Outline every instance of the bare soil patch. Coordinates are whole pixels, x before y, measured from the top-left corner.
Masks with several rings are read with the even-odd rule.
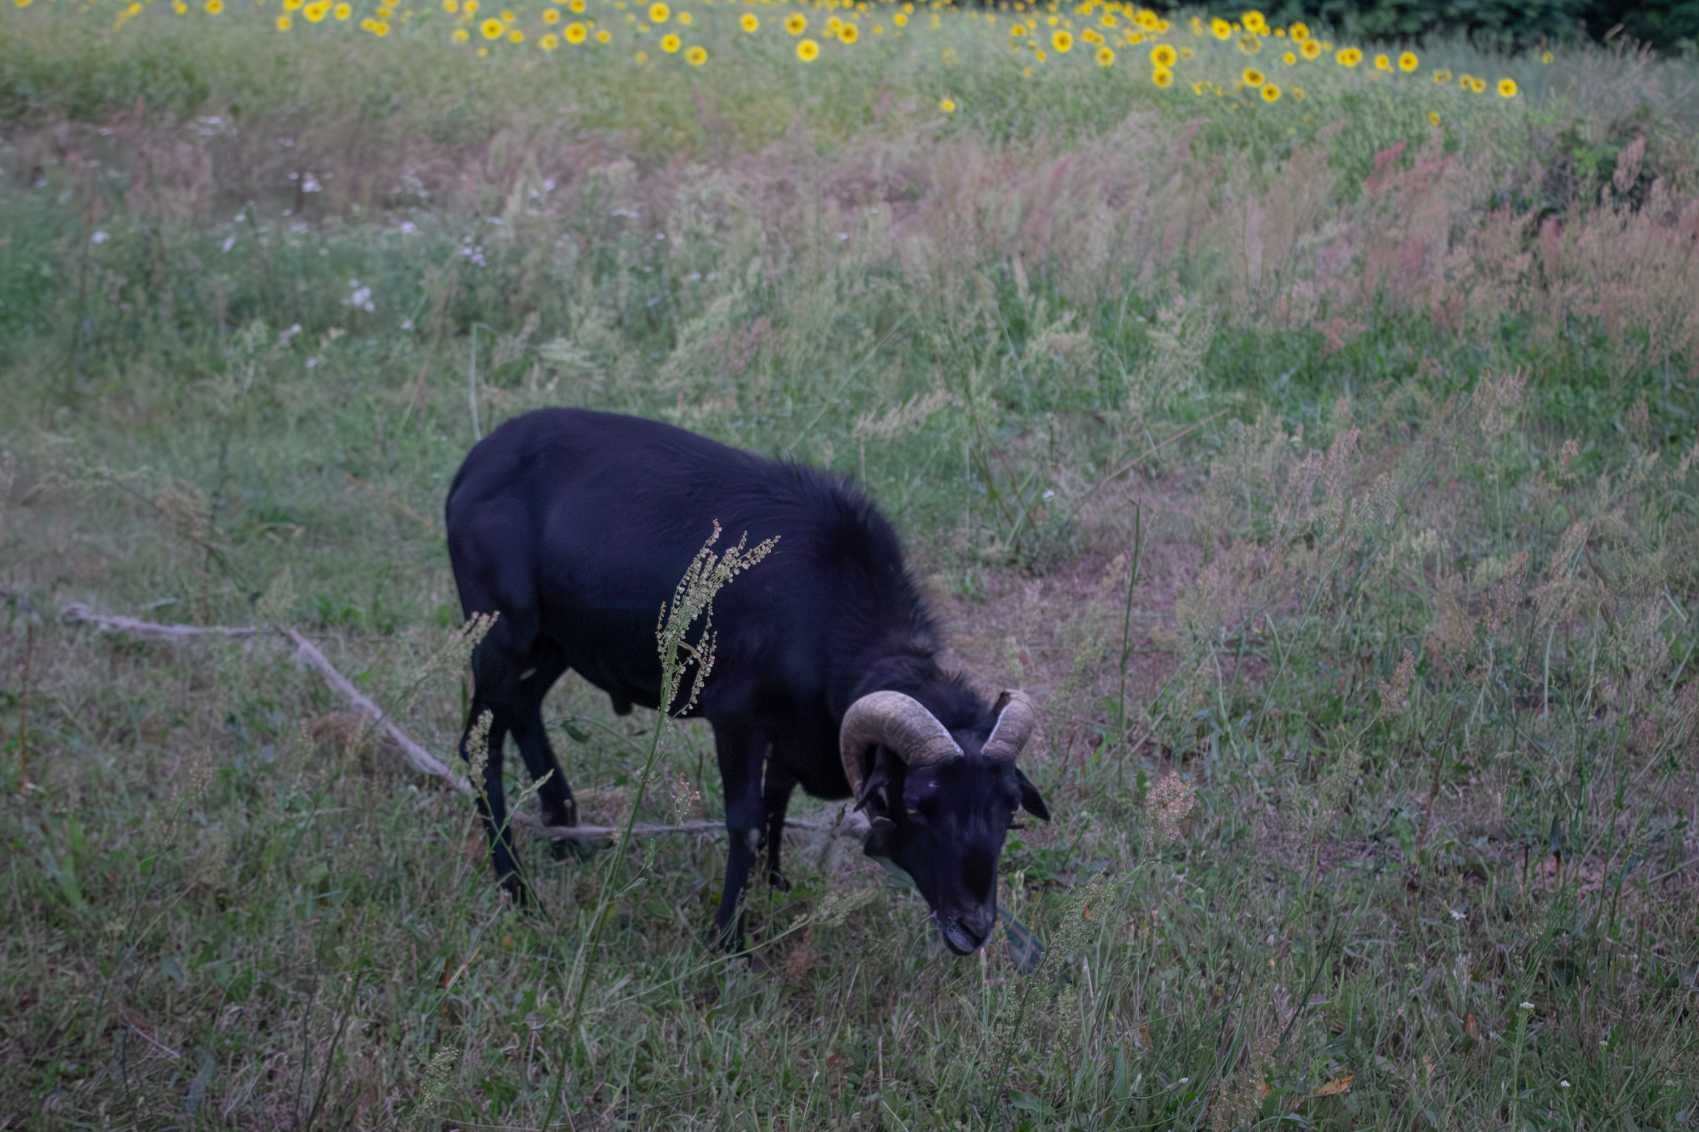
[[[987,568],[979,577],[979,593],[935,592],[932,597],[949,639],[949,660],[984,684],[1017,683],[1046,706],[1050,723],[1034,752],[1038,758],[1083,759],[1102,739],[1106,703],[1120,694],[1124,651],[1127,696],[1131,702],[1149,702],[1175,673],[1178,661],[1175,609],[1178,597],[1194,578],[1204,556],[1188,514],[1195,487],[1177,477],[1127,484],[1096,504],[1088,523],[1088,549],[1039,576],[1014,567]],[[1127,587],[1132,564],[1131,517],[1135,505],[1141,509],[1143,530],[1129,612]]]

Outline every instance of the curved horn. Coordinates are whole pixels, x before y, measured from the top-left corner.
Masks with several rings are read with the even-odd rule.
[[[961,757],[961,749],[940,721],[920,702],[903,693],[887,690],[869,693],[854,701],[845,713],[840,729],[840,754],[853,796],[859,796],[863,779],[862,757],[868,745],[877,743],[888,747],[910,766],[934,764]]]
[[[1037,712],[1033,700],[1021,691],[1007,690],[999,696],[997,721],[982,748],[983,757],[991,761],[1014,762],[1036,728]]]

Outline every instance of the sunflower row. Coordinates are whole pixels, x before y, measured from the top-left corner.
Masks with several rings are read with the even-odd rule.
[[[1259,9],[1243,10],[1237,18],[1190,16],[1180,28],[1154,10],[1115,0],[1083,0],[1066,6],[1059,0],[1003,0],[973,11],[956,8],[953,0],[812,0],[808,4],[779,0],[698,0],[704,8],[742,8],[735,20],[740,33],[752,37],[775,25],[794,42],[790,52],[803,64],[821,59],[826,43],[854,48],[863,38],[894,38],[906,32],[917,15],[933,30],[941,29],[946,13],[953,21],[1005,27],[1010,49],[1027,56],[1026,75],[1037,65],[1068,57],[1081,45],[1101,69],[1115,68],[1132,51],[1146,56],[1151,84],[1164,91],[1175,84],[1180,67],[1213,41],[1249,57],[1277,51],[1280,65],[1291,68],[1327,59],[1350,72],[1367,65],[1372,77],[1419,73],[1423,62],[1414,50],[1368,54],[1359,46],[1334,44],[1300,21],[1275,27]],[[664,0],[547,0],[522,16],[512,6],[486,12],[479,0],[441,0],[416,12],[403,0],[383,0],[357,22],[361,29],[382,39],[398,24],[415,21],[422,26],[446,15],[453,23],[449,35],[456,44],[477,44],[481,56],[496,46],[533,44],[546,53],[567,46],[612,44],[621,21],[638,44],[631,57],[638,65],[650,62],[649,46],[698,68],[711,59],[707,44],[684,42],[697,16]],[[310,25],[354,23],[355,9],[350,0],[275,0],[277,30],[292,31],[298,20]],[[1257,65],[1246,65],[1230,88],[1203,77],[1189,82],[1195,94],[1248,90],[1267,102],[1279,102],[1287,90]],[[1479,94],[1493,88],[1503,98],[1515,98],[1521,89],[1513,78],[1488,79],[1443,68],[1429,72],[1434,82]],[[229,0],[168,0],[174,13],[222,15]],[[140,16],[148,0],[129,0],[118,13],[119,24]],[[785,14],[764,20],[759,8],[787,8]],[[956,62],[956,48],[944,47],[944,63]],[[255,9],[271,7],[274,0],[253,0]],[[1290,85],[1293,98],[1305,97],[1302,86]],[[599,21],[589,8],[593,2],[606,18]],[[13,0],[18,7],[29,7],[33,0]]]

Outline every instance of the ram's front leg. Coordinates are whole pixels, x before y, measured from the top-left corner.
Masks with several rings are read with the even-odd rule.
[[[729,846],[722,898],[715,919],[715,944],[726,951],[741,949],[741,904],[763,829],[762,765],[768,741],[759,727],[743,723],[714,723],[718,763],[722,779]]]
[[[765,846],[767,858],[767,877],[770,885],[780,891],[786,891],[791,887],[781,869],[781,850],[787,809],[796,781],[775,759],[770,760],[766,768],[763,796],[763,807],[765,823]]]

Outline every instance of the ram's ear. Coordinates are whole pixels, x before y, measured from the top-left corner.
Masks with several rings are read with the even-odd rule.
[[[1017,768],[1015,772],[1020,791],[1021,807],[1034,816],[1046,821],[1050,821],[1050,815],[1046,805],[1036,788],[1026,776]]]
[[[870,822],[870,830],[864,841],[864,852],[871,857],[888,857],[894,849],[898,827],[890,816],[892,809],[891,800],[892,792],[901,788],[897,781],[896,764],[890,753],[882,745],[874,748],[873,761],[857,795],[854,808],[866,814]]]
[[[887,817],[875,817],[870,824],[870,831],[864,842],[864,853],[870,857],[889,857],[894,848],[897,829],[896,823]]]
[[[882,747],[876,747],[873,765],[864,779],[855,801],[854,810],[866,812],[871,819],[889,814],[888,789],[892,780],[890,757]]]

